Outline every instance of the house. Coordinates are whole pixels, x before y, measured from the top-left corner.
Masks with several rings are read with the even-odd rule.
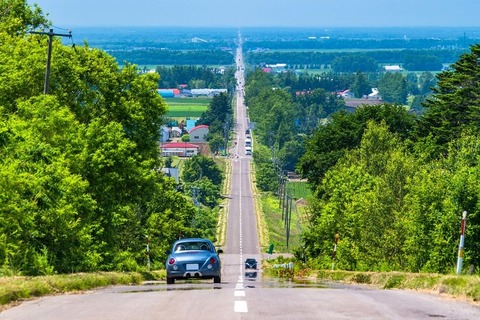
[[[196,145],[186,142],[173,142],[169,143],[165,143],[161,145],[161,152],[162,156],[171,156],[190,157],[198,154],[200,149],[200,146]]]
[[[209,127],[206,125],[199,125],[197,126],[196,126],[190,130],[189,129],[190,141],[193,142],[206,142],[206,139],[209,132]]]
[[[180,94],[180,90],[175,88],[171,89],[157,89],[158,94],[159,94],[164,98],[169,98],[178,97]]]
[[[381,99],[381,96],[380,96],[378,88],[372,88],[372,94],[371,92],[368,96],[369,99]]]
[[[161,139],[160,137],[160,142],[167,142],[170,137],[170,133],[168,127],[166,126],[162,126],[160,129]]]
[[[384,70],[388,72],[391,72],[402,71],[402,68],[398,65],[386,65],[385,67],[384,65]]]
[[[205,96],[212,97],[220,94],[221,93],[227,93],[227,89],[222,89],[218,88],[220,89],[191,89],[190,91],[192,95],[192,96],[196,97],[201,96]]]
[[[348,89],[344,90],[335,92],[337,96],[345,98],[354,98],[354,93],[352,92]]]
[[[171,128],[170,133],[170,138],[176,138],[181,137],[182,133],[183,133],[181,128],[177,126],[175,126]]]

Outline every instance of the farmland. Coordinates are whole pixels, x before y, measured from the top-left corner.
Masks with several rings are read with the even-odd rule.
[[[170,118],[200,118],[203,112],[206,111],[210,103],[211,98],[206,98],[202,97],[200,98],[194,97],[196,98],[163,98],[168,106],[168,110],[166,116]]]

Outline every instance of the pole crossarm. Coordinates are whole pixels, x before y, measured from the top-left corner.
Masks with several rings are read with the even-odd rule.
[[[71,38],[72,36],[71,30],[68,34],[62,33],[55,33],[51,28],[48,32],[44,31],[30,31],[29,33],[31,34],[46,35],[49,37],[47,53],[47,59],[46,70],[44,88],[44,94],[48,93],[49,86],[50,70],[51,60],[52,40],[54,36],[67,37]]]

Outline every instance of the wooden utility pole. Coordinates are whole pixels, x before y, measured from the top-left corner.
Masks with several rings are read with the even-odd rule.
[[[48,94],[49,85],[50,69],[51,60],[52,42],[54,36],[56,36],[67,37],[72,38],[71,31],[67,34],[64,34],[56,33],[51,28],[48,32],[42,31],[30,31],[31,34],[33,34],[48,35],[49,39],[48,41],[47,58],[46,70],[44,88],[44,94]]]

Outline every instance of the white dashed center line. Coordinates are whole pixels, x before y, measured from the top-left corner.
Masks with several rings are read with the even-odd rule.
[[[242,274],[243,270],[243,259],[242,236],[242,205],[241,200],[239,206],[240,211],[239,216],[239,259],[240,264],[239,273],[240,273],[235,289],[234,293],[234,297],[241,298],[245,297],[245,293],[243,283],[244,279]],[[247,301],[243,300],[234,300],[234,312],[239,313],[247,313],[248,311]],[[239,195],[240,199],[242,199],[242,185],[240,180],[239,186],[240,190]],[[241,175],[241,164],[240,166],[240,177]]]

